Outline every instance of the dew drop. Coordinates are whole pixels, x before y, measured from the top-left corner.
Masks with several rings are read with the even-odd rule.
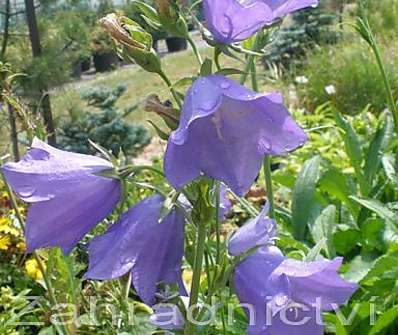
[[[20,188],[18,192],[19,194],[22,198],[27,198],[32,196],[36,191],[36,189],[34,187],[30,186],[23,186],[21,187]]]
[[[271,143],[267,138],[263,137],[259,139],[258,148],[261,153],[267,153],[271,151],[272,147]]]
[[[225,81],[224,81],[220,83],[220,88],[224,89],[228,89],[231,85],[229,82]]]

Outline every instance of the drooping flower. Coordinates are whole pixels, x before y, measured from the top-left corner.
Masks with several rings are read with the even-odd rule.
[[[227,188],[222,184],[221,183],[220,190],[220,202],[219,215],[219,219],[222,220],[226,219],[226,217],[231,210],[232,208],[232,204],[228,197],[227,193]]]
[[[357,289],[357,285],[345,281],[339,276],[338,271],[342,263],[342,258],[309,262],[299,261],[285,258],[280,250],[272,244],[272,237],[275,224],[263,218],[262,212],[257,219],[251,221],[237,232],[230,241],[229,250],[232,255],[239,255],[257,246],[262,246],[246,258],[236,267],[234,277],[234,285],[241,304],[248,304],[253,307],[247,311],[250,322],[248,329],[248,335],[277,335],[281,334],[302,335],[323,335],[323,328],[321,312],[330,311],[345,303]]]
[[[264,27],[272,24],[277,20],[295,11],[311,6],[316,6],[319,0],[216,0],[204,0],[204,12],[207,26],[217,41],[223,44],[228,44],[241,41],[248,38]]]
[[[123,214],[119,221],[109,228],[106,233],[93,239],[89,247],[89,269],[86,274],[86,278],[102,280],[107,280],[117,278],[131,271],[133,285],[141,299],[149,305],[155,304],[155,295],[158,283],[163,282],[167,284],[178,284],[182,294],[186,294],[182,281],[181,272],[181,266],[184,249],[184,215],[180,210],[175,208],[159,223],[159,219],[165,198],[159,195],[154,195],[140,202]]]
[[[264,246],[270,244],[273,238],[275,238],[277,232],[276,223],[275,221],[266,217],[267,212],[268,214],[269,208],[267,204],[258,216],[250,220],[237,231],[231,238],[228,244],[228,251],[230,255],[235,256],[242,254],[246,252],[255,247],[259,247]]]
[[[8,183],[21,200],[31,203],[27,216],[26,229],[27,252],[46,247],[61,247],[66,254],[97,224],[109,215],[120,200],[121,194],[120,180],[102,176],[98,174],[114,168],[111,163],[98,157],[66,152],[52,147],[38,139],[34,139],[31,148],[23,158],[17,163],[11,162],[4,165],[2,170]]]
[[[280,93],[262,94],[251,91],[232,80],[220,75],[212,75],[205,77],[199,78],[188,91],[185,99],[178,129],[172,133],[169,139],[164,162],[165,174],[173,186],[178,189],[203,174],[223,182],[234,192],[239,195],[243,195],[250,187],[259,173],[264,155],[280,155],[294,150],[305,143],[307,136],[291,117],[282,102]]]
[[[168,303],[164,303],[153,306],[154,314],[151,315],[150,319],[151,323],[161,329],[166,330],[180,330],[184,328],[185,322],[184,318],[182,314],[177,305]]]

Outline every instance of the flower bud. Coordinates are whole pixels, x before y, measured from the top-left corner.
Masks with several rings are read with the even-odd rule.
[[[155,6],[158,12],[160,22],[167,31],[171,34],[177,37],[181,37],[183,38],[188,36],[188,27],[186,22],[180,12],[180,9],[175,0],[155,0]]]
[[[170,105],[166,103],[162,103],[159,98],[157,94],[149,95],[145,101],[144,109],[149,112],[153,112],[160,116],[165,122],[168,127],[172,130],[177,129],[179,122],[179,110],[175,109]]]
[[[135,62],[148,72],[161,73],[161,63],[158,56],[152,47],[153,42],[151,34],[147,32],[138,24],[134,21],[124,16],[119,16],[113,12],[100,20],[100,24],[116,42],[118,46],[118,52],[123,58]]]

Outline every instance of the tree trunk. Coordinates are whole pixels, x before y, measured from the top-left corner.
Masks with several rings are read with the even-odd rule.
[[[31,43],[32,53],[34,57],[39,57],[41,54],[41,50],[40,37],[37,23],[36,14],[34,3],[34,0],[25,0],[26,14],[30,40]]]
[[[20,160],[20,157],[18,145],[18,136],[16,120],[15,112],[13,106],[10,104],[8,104],[9,119],[10,129],[10,138],[11,140],[13,157],[16,162]]]
[[[29,30],[29,34],[31,45],[33,57],[40,57],[42,53],[39,31],[38,28],[34,3],[34,0],[25,0],[27,22]],[[38,88],[43,97],[41,102],[41,109],[42,115],[47,132],[48,143],[52,145],[56,145],[56,138],[51,107],[50,98],[47,92],[48,88],[44,85]]]
[[[10,15],[10,0],[5,0],[5,7],[4,28],[2,45],[0,53],[0,59],[4,59],[7,47],[9,35],[9,27]]]

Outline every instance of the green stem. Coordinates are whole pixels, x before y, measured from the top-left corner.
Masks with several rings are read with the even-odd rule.
[[[200,66],[202,66],[203,63],[202,58],[199,52],[195,43],[192,39],[190,35],[188,35],[187,40],[188,42],[191,46],[194,53]]]
[[[216,46],[214,49],[214,60],[217,70],[219,71],[221,70],[220,59],[219,60],[221,52],[219,48]]]
[[[163,80],[166,84],[175,100],[180,109],[182,108],[182,105],[179,97],[177,93],[174,89],[171,82],[165,73],[163,71],[159,73],[159,75]]]
[[[221,237],[220,216],[220,182],[216,181],[215,182],[216,202],[216,218],[215,216],[216,226],[216,264],[218,265],[220,264],[221,246]]]
[[[380,49],[369,25],[369,32],[371,39],[371,46],[373,50],[381,73],[385,87],[387,95],[388,102],[393,116],[395,128],[396,132],[398,132],[398,108],[394,98],[393,92],[391,86],[383,60]]]
[[[240,79],[240,83],[243,85],[246,81],[249,74],[250,73],[252,73],[252,70],[251,72],[253,65],[251,64],[255,64],[255,60],[256,56],[254,55],[249,55],[247,58],[246,64],[244,70],[244,71]],[[256,52],[259,47],[259,44],[261,40],[261,38],[260,34],[257,34],[257,35],[254,42],[252,50]]]
[[[190,295],[189,308],[191,309],[197,305],[199,297],[200,285],[200,281],[202,269],[204,254],[206,237],[207,231],[205,223],[200,223],[198,227],[197,247],[196,248],[194,265],[192,282]],[[194,334],[195,325],[188,320],[186,326],[184,334],[186,335],[190,335]],[[193,316],[196,314],[191,310]]]
[[[265,182],[267,194],[267,197],[269,205],[269,217],[273,219],[275,218],[275,206],[274,201],[273,188],[271,172],[271,157],[267,154],[264,159],[263,168],[265,178]]]
[[[275,209],[274,200],[272,179],[271,170],[271,159],[269,155],[265,155],[263,165],[263,170],[265,178],[265,183],[268,201],[270,209],[269,212],[269,218],[275,218]],[[241,84],[244,84],[247,78],[248,73],[250,72],[252,85],[253,90],[258,92],[259,88],[257,79],[256,66],[256,58],[254,55],[250,55],[247,59],[247,64],[246,62],[245,70],[241,78]],[[259,44],[261,37],[259,33],[256,37],[252,50],[255,52],[258,51]]]

